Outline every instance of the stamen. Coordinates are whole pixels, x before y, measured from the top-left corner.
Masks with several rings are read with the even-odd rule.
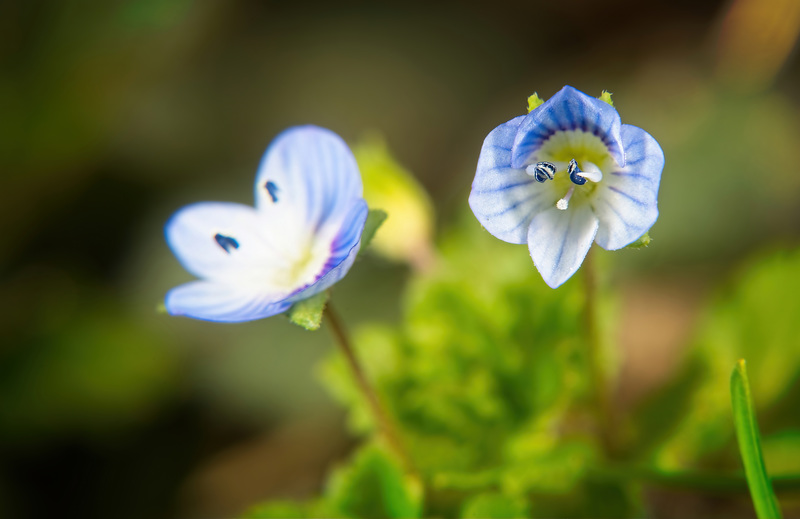
[[[279,190],[277,185],[271,181],[266,181],[265,187],[272,200],[273,203],[276,203],[278,200],[277,194]]]
[[[550,162],[542,161],[528,166],[526,167],[526,173],[533,176],[536,181],[542,183],[549,179],[552,180],[556,171],[556,166]]]
[[[588,179],[594,182],[600,182],[603,177],[602,173],[596,165],[588,161],[584,161],[584,167],[587,167],[586,171],[581,170],[576,161],[573,157],[568,166],[568,171],[570,179],[575,185],[584,185]]]
[[[217,233],[214,237],[215,240],[218,245],[225,250],[226,253],[230,254],[232,249],[238,249],[239,245],[238,241],[234,238]]]
[[[568,167],[568,171],[569,177],[572,182],[577,185],[584,185],[586,182],[588,180],[579,174],[582,173],[581,169],[577,166],[577,162],[574,158],[570,160]]]
[[[556,206],[558,209],[563,211],[567,210],[569,205],[569,201],[575,189],[575,185],[572,185],[566,195],[561,199],[557,201]]]

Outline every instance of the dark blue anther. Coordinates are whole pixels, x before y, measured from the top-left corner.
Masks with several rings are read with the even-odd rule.
[[[538,182],[542,183],[549,179],[549,180],[553,180],[556,169],[556,166],[549,162],[543,161],[536,164],[534,170],[534,179]]]
[[[569,177],[572,182],[577,185],[584,185],[588,180],[578,174],[582,172],[578,166],[576,161],[573,157],[568,165],[568,169]]]
[[[231,249],[238,249],[239,245],[238,241],[234,238],[217,233],[214,237],[216,243],[228,253],[230,254]]]
[[[265,187],[267,191],[270,196],[273,203],[278,202],[277,192],[278,194],[278,187],[275,183],[271,181],[266,181]]]

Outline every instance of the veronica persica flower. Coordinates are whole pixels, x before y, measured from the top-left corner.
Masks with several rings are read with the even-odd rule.
[[[534,263],[548,285],[553,288],[560,286],[578,270],[593,242],[608,250],[620,249],[640,238],[655,222],[658,216],[657,196],[664,159],[663,151],[653,137],[638,127],[621,123],[618,112],[607,102],[589,96],[566,85],[562,90],[524,116],[517,117],[495,128],[484,140],[469,200],[470,205],[479,222],[494,236],[507,242],[518,244],[527,243]]]
[[[165,303],[168,313],[212,321],[237,322],[268,317],[285,311],[293,304],[323,291],[338,281],[348,272],[357,254],[368,210],[362,195],[362,183],[354,157],[344,142],[329,130],[312,126],[290,128],[278,136],[268,148],[258,169],[255,185],[255,207],[223,202],[204,202],[184,207],[170,219],[165,228],[167,243],[187,271],[202,279],[173,288],[167,295]]]

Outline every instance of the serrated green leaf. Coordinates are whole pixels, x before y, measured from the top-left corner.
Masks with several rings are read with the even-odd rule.
[[[291,322],[312,332],[320,328],[323,312],[329,296],[328,291],[324,291],[307,299],[297,302],[291,307],[287,313],[288,318]]]
[[[467,500],[462,507],[461,519],[511,519],[525,517],[529,517],[528,504],[523,498],[515,497],[511,497],[497,492],[479,494]]]
[[[386,220],[388,216],[386,212],[380,209],[370,209],[367,218],[361,238],[361,249],[362,251],[367,248],[373,239],[377,231],[383,224]]]
[[[324,498],[326,507],[335,515],[357,518],[386,518],[390,519],[417,518],[421,516],[423,492],[421,483],[413,477],[406,474],[399,461],[379,444],[370,444],[358,450],[348,466],[336,470],[332,475],[327,485]]]
[[[730,389],[736,433],[742,459],[755,510],[759,519],[779,519],[782,515],[772,487],[771,481],[767,473],[761,448],[760,434],[747,374],[745,361],[741,359],[737,364],[731,376]]]
[[[642,248],[648,247],[652,240],[650,236],[648,231],[635,241],[628,245],[627,244],[627,248],[637,249]]]

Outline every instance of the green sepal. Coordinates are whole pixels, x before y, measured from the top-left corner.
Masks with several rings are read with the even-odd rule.
[[[164,302],[160,302],[159,305],[158,303],[155,310],[157,314],[164,315],[168,315],[168,312],[166,306]]]
[[[530,96],[528,98],[528,113],[532,112],[536,108],[541,105],[544,101],[537,95],[539,94],[535,92]]]
[[[288,310],[287,315],[291,322],[312,332],[320,328],[323,312],[329,296],[328,291],[324,291],[307,299],[297,302]]]
[[[369,211],[361,238],[361,251],[368,247],[375,235],[377,231],[386,220],[388,218],[388,214],[384,211],[380,209],[370,209]]]
[[[604,89],[598,99],[606,103],[613,107],[614,105],[612,99],[612,93],[609,92],[605,90]]]
[[[648,232],[646,232],[639,238],[637,240],[626,246],[626,248],[639,249],[644,248],[649,246],[652,240]]]
[[[767,473],[761,447],[760,435],[748,379],[745,360],[741,359],[737,364],[731,376],[730,388],[736,434],[749,488],[757,517],[761,519],[776,519],[782,516],[770,479]]]

